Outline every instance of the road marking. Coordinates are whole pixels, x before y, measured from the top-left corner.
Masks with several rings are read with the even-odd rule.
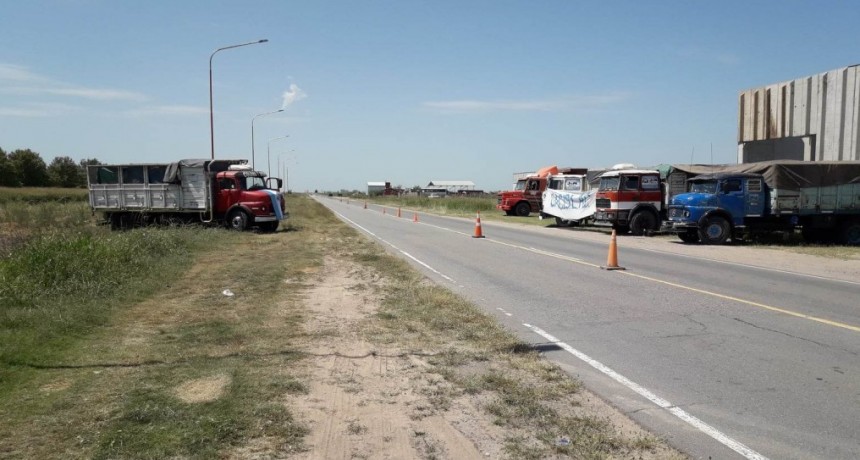
[[[745,304],[780,313],[795,317],[809,320],[836,327],[847,329],[856,332],[860,332],[860,327],[848,324],[793,311],[756,302],[714,292],[700,289],[668,281],[658,279],[627,271],[618,272],[630,276],[687,290]]]
[[[763,267],[744,263],[727,261],[713,258],[666,252],[648,248],[634,248],[639,250],[684,258],[699,260],[737,266],[765,271],[794,275],[795,276],[811,278],[840,283],[856,285],[860,285],[860,282],[840,279],[811,274],[797,272],[769,267]]]
[[[452,278],[440,272],[429,265],[384,239],[375,234],[337,211],[332,211],[337,215],[348,222],[382,242],[390,246],[407,257],[448,281],[453,283],[457,283]]]
[[[607,366],[565,343],[538,327],[524,323],[523,325],[586,363],[601,372],[650,401],[662,409],[666,410],[673,415],[748,459],[755,460],[768,460],[766,457],[730,437],[680,408],[613,370]]]

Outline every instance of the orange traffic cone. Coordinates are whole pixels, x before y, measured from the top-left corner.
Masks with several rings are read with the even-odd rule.
[[[606,270],[625,270],[625,268],[618,265],[617,250],[616,235],[616,231],[614,228],[611,235],[610,243],[606,266],[599,267]]]
[[[484,236],[482,232],[482,229],[480,217],[480,212],[477,212],[477,215],[475,228],[473,238],[484,238]]]
[[[417,212],[413,212],[413,222],[419,222],[418,214]]]
[[[401,209],[399,206],[397,209],[397,217],[400,218],[401,216]]]

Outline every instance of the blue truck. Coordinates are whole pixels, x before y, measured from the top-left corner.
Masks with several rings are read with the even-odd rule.
[[[808,242],[860,245],[860,161],[828,161],[812,162],[776,160],[763,162],[724,166],[689,179],[689,192],[674,196],[670,202],[663,230],[677,234],[686,243],[720,244],[755,233],[793,232],[799,229]]]

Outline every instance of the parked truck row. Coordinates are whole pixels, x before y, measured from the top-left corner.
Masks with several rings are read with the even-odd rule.
[[[815,162],[778,160],[734,165],[662,165],[656,168],[639,168],[629,164],[617,165],[609,170],[597,172],[582,169],[561,173],[544,167],[542,175],[524,179],[527,187],[530,179],[543,189],[539,207],[542,217],[554,217],[558,226],[576,225],[587,222],[612,227],[620,232],[640,235],[661,232],[676,233],[682,241],[690,243],[720,244],[751,235],[799,230],[806,241],[860,245],[860,161],[823,161]]]
[[[223,225],[236,230],[246,230],[254,227],[265,232],[274,232],[287,215],[283,198],[279,192],[282,182],[280,178],[267,178],[265,173],[253,170],[245,160],[201,160],[189,159],[171,163],[143,164],[92,165],[87,168],[89,202],[93,212],[100,212],[105,222],[115,229],[121,229],[153,224],[180,224],[197,223]]]

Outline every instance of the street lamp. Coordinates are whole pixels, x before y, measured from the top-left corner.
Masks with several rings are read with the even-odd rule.
[[[283,170],[281,167],[280,162],[281,156],[290,153],[295,153],[295,148],[289,152],[283,152],[278,155],[279,169],[281,169],[282,176],[284,174],[285,184],[284,190],[285,192],[289,191],[288,182],[288,170],[287,161],[291,160],[296,158],[294,157],[288,158],[284,161]]]
[[[271,176],[270,152],[270,146],[272,142],[276,140],[288,138],[289,136],[290,135],[285,135],[285,136],[273,138],[268,141],[267,144],[267,173],[270,178]]]
[[[257,115],[252,118],[251,127],[252,154],[252,168],[256,170],[255,165],[254,132],[254,121],[260,117],[277,113],[285,111],[283,109],[279,109],[279,110],[263,113]]]
[[[211,159],[215,159],[214,140],[214,126],[213,103],[213,79],[212,62],[215,54],[220,51],[239,47],[268,42],[268,39],[261,39],[261,40],[235,45],[224,47],[217,49],[210,55],[209,64],[209,91],[210,113],[210,132],[211,154]]]

